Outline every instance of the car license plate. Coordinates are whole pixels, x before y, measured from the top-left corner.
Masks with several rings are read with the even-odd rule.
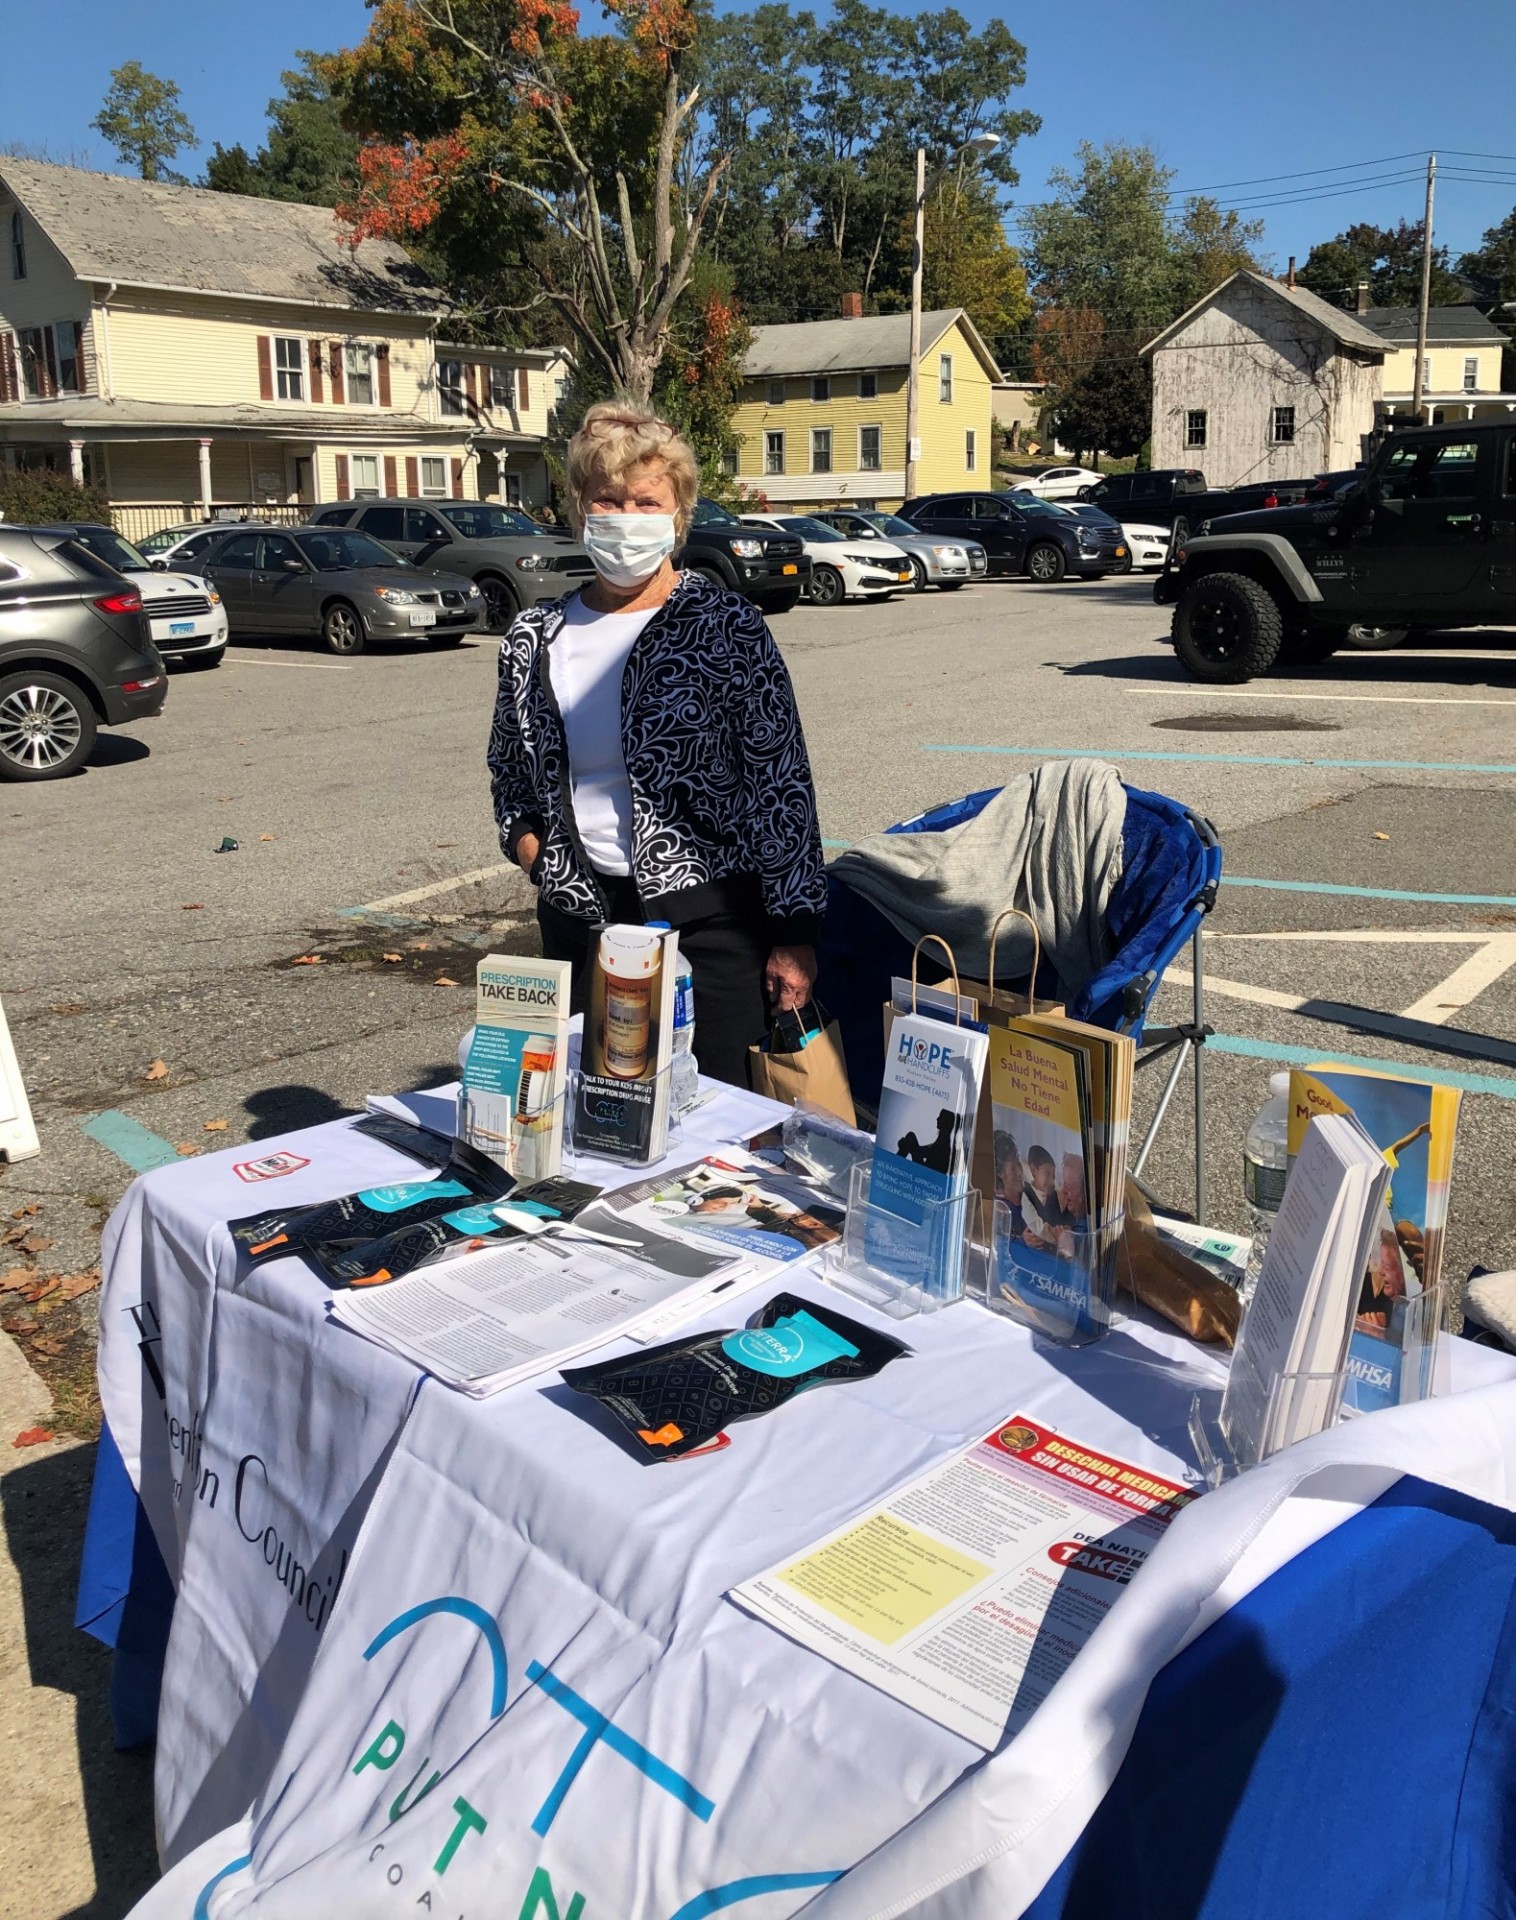
[[[1127,549],[1123,546],[1117,546],[1114,551],[1115,557],[1119,559],[1126,557]]]
[[[897,571],[895,577],[898,582],[908,582],[912,577],[911,573],[909,569]]]
[[[193,620],[171,621],[168,630],[170,637],[193,634],[195,629]]]
[[[414,628],[424,628],[436,625],[437,616],[435,612],[430,610],[411,611],[409,618],[409,624]]]
[[[794,575],[798,573],[798,565],[795,563],[785,563],[782,567],[782,573],[785,575]]]

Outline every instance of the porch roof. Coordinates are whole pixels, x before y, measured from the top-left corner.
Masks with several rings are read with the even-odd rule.
[[[187,439],[205,437],[252,437],[304,443],[339,440],[345,443],[401,444],[418,438],[466,441],[471,433],[468,420],[430,420],[417,413],[331,407],[294,412],[286,407],[251,404],[207,406],[68,395],[45,401],[31,400],[0,406],[0,442],[76,437],[112,440]]]

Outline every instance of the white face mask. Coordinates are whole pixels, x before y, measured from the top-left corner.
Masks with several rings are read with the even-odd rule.
[[[628,514],[587,514],[583,525],[583,544],[598,574],[613,586],[628,589],[642,585],[654,575],[676,545],[675,519],[672,515],[636,513]]]

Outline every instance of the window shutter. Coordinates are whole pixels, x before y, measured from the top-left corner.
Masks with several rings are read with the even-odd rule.
[[[349,458],[344,454],[336,454],[335,459],[335,468],[336,490],[339,499],[346,500],[350,497]]]
[[[419,471],[418,458],[411,456],[407,456],[405,462],[406,492],[408,496],[414,497],[419,494]]]
[[[393,497],[398,494],[398,477],[396,456],[387,453],[384,457],[384,488],[386,496]]]
[[[530,390],[528,369],[522,365],[517,372],[518,402],[518,409],[524,413],[529,409],[530,401]]]
[[[270,336],[258,336],[256,341],[259,391],[261,401],[272,401],[274,393],[271,340]]]
[[[460,458],[453,458],[451,464],[451,485],[452,497],[456,499],[464,499],[464,461]]]
[[[311,339],[308,344],[311,400],[316,403],[322,403],[324,399],[323,368],[320,342]]]
[[[329,368],[332,399],[334,405],[345,405],[344,366],[342,342],[330,342],[328,364]]]
[[[466,396],[471,408],[478,409],[477,370],[474,363],[465,363],[463,371]]]
[[[0,403],[14,403],[19,397],[14,341],[13,335],[8,331],[0,334]]]
[[[90,384],[86,372],[84,357],[84,329],[82,323],[73,322],[73,341],[77,388],[80,393],[86,392]]]
[[[375,360],[377,372],[377,389],[379,406],[387,408],[391,406],[390,349],[388,343],[379,343],[375,349]]]

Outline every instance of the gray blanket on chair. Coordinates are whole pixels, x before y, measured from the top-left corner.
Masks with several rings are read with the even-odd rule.
[[[952,948],[962,974],[982,979],[986,976],[990,930],[997,914],[1007,905],[1018,906],[1033,919],[1066,998],[1072,998],[1111,956],[1105,913],[1122,870],[1125,794],[1115,767],[1093,760],[1046,763],[1011,781],[975,818],[941,833],[873,835],[840,855],[833,864],[834,874],[875,906],[913,943],[926,933],[939,934]],[[1032,942],[1024,922],[1006,921],[997,944],[996,971],[1001,980],[1023,977],[1031,965]],[[923,955],[942,962],[941,950],[931,946]]]

